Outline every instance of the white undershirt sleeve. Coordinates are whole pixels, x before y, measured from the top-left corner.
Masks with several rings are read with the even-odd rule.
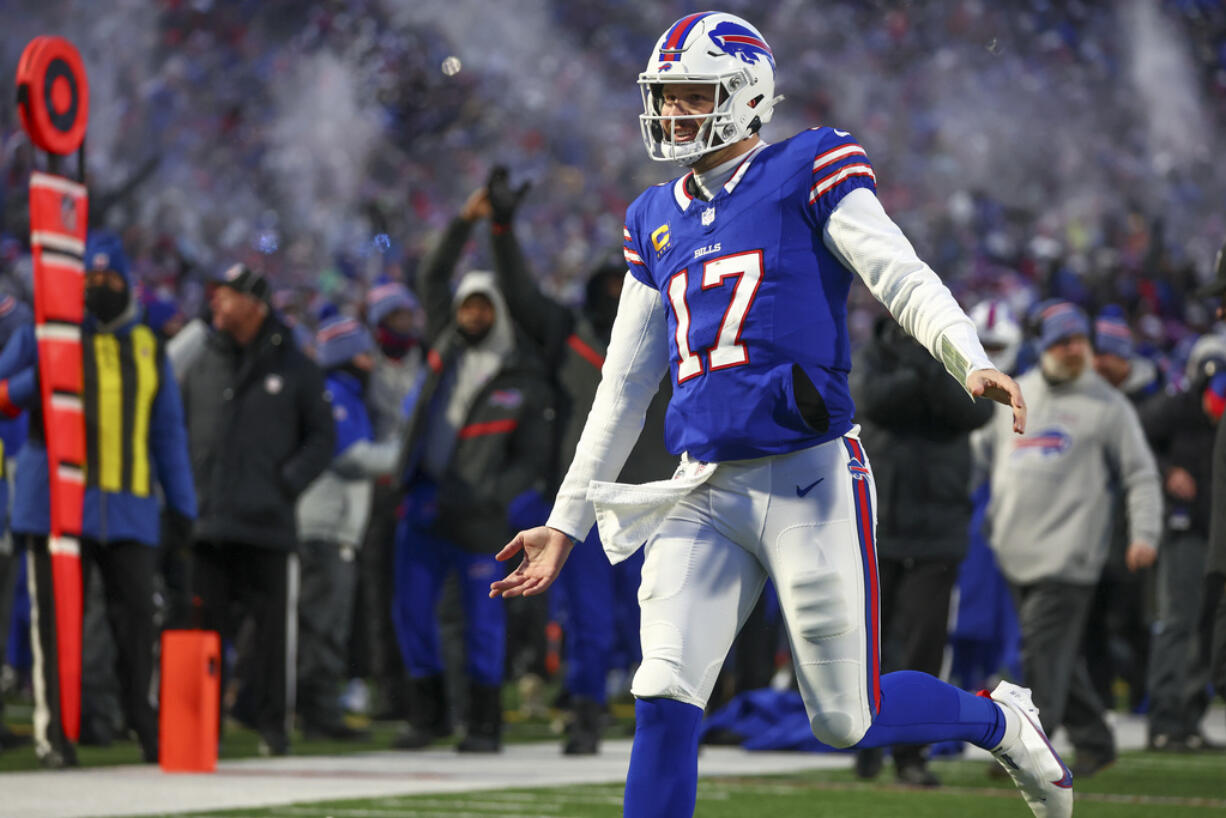
[[[892,221],[873,192],[859,187],[844,196],[827,220],[823,235],[824,244],[842,263],[861,277],[870,291],[889,311],[900,325],[930,351],[965,389],[967,375],[974,370],[994,368],[983,349],[972,322],[934,271],[920,259],[900,228]]]
[[[582,541],[595,523],[595,512],[587,497],[588,485],[594,480],[610,481],[616,479],[630,454],[641,432],[646,411],[669,365],[666,316],[659,292],[626,273],[599,385],[571,464],[559,490],[547,525]]]

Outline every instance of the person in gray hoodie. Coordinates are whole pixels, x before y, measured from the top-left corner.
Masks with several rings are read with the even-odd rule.
[[[376,720],[400,720],[407,716],[409,686],[390,615],[393,597],[394,537],[401,494],[399,485],[389,476],[375,480],[369,522],[362,547],[358,550],[358,574],[356,603],[359,615],[354,617],[350,664],[350,704],[359,710],[365,693],[369,711]],[[416,296],[402,283],[391,281],[374,286],[366,295],[366,322],[375,342],[374,365],[365,394],[376,443],[395,440],[398,447],[407,419],[402,412],[403,401],[417,384],[425,368],[426,349],[420,330],[425,318]]]
[[[392,473],[399,449],[396,439],[376,443],[366,403],[368,385],[374,365],[375,342],[365,326],[352,317],[337,316],[322,323],[315,336],[316,361],[324,372],[335,425],[334,457],[328,468],[301,494],[296,507],[301,575],[299,606],[298,696],[297,709],[305,736],[347,740],[365,738],[369,734],[346,725],[340,712],[339,695],[346,664],[357,577],[356,557],[369,521],[374,478]]]
[[[1115,760],[1114,738],[1103,717],[1103,704],[1092,688],[1084,655],[1083,640],[1088,609],[1107,556],[1111,533],[1113,500],[1116,493],[1124,494],[1129,534],[1126,563],[1133,572],[1154,563],[1161,526],[1161,491],[1154,457],[1147,446],[1138,416],[1126,397],[1092,370],[1088,317],[1071,302],[1054,302],[1041,315],[1040,366],[1018,378],[1031,410],[1028,431],[1022,438],[1012,435],[1009,413],[1000,414],[971,437],[978,463],[990,472],[989,540],[1016,598],[1023,641],[1023,671],[1048,734],[1064,724],[1076,752],[1073,775],[1090,776]]]

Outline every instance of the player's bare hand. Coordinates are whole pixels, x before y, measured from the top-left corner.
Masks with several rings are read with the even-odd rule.
[[[1013,430],[1020,435],[1025,432],[1027,408],[1019,386],[1012,378],[996,370],[986,369],[971,372],[967,377],[967,388],[974,397],[984,397],[1013,408]]]
[[[519,533],[495,556],[498,561],[506,561],[518,553],[523,555],[519,565],[505,578],[491,583],[490,597],[532,596],[544,592],[555,580],[567,559],[574,544],[570,538],[562,532],[545,526],[539,526]]]
[[[1129,545],[1125,557],[1126,565],[1129,570],[1134,573],[1142,569],[1150,567],[1155,563],[1157,556],[1157,551],[1155,547],[1144,541],[1135,541]]]
[[[460,217],[469,222],[474,222],[492,217],[492,209],[487,188],[483,186],[470,194],[460,211]]]

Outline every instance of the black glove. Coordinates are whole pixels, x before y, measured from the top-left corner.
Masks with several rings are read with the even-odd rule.
[[[505,166],[498,165],[491,170],[487,185],[487,192],[492,212],[492,222],[501,225],[508,225],[512,221],[515,211],[531,186],[531,182],[525,181],[517,188],[512,188],[509,181],[509,172]]]
[[[167,508],[162,515],[162,543],[164,547],[171,549],[191,546],[195,521],[172,509]]]

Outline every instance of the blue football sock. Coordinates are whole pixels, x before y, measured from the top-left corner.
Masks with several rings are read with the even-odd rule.
[[[635,732],[625,792],[624,818],[685,818],[693,815],[696,798],[699,726],[704,712],[695,705],[664,698],[637,699],[635,709],[636,719]]]
[[[871,727],[855,747],[860,749],[895,745],[924,744],[948,740],[960,740],[988,750],[995,748],[1004,737],[1005,717],[1000,707],[993,700],[966,692],[925,673],[913,671],[900,671],[881,676],[881,708]]]

